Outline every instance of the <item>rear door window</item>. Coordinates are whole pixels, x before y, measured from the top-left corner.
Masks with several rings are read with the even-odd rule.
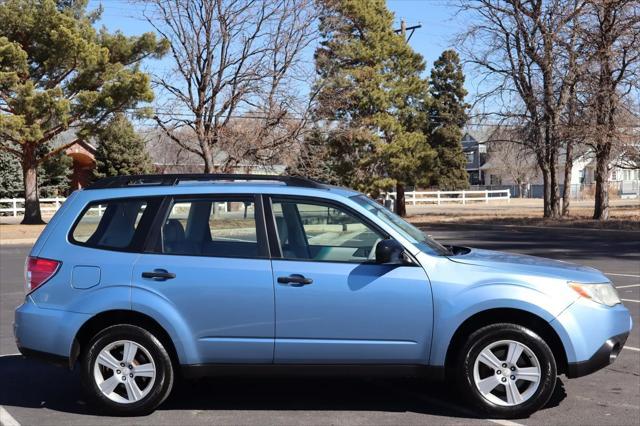
[[[231,198],[201,199],[179,199],[174,201],[162,226],[161,233],[162,253],[169,254],[220,257],[235,257],[246,258],[261,257],[261,242],[258,236],[256,216],[256,208],[253,197],[241,198]]]
[[[98,248],[113,249],[126,249],[132,246],[137,232],[144,217],[152,214],[149,200],[141,199],[113,199],[115,200],[100,201],[89,204],[71,231],[71,241],[76,244]]]

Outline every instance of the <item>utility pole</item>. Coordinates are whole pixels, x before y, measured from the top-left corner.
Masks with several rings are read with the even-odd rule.
[[[406,216],[405,193],[405,189],[404,185],[399,182],[396,185],[395,212],[402,217]],[[393,30],[397,34],[401,34],[406,41],[408,43],[416,29],[423,27],[420,23],[419,24],[407,27],[404,17],[401,21],[400,29]],[[410,32],[407,38],[407,31],[411,31]]]
[[[400,29],[393,30],[395,31],[393,32],[403,35],[403,36],[408,43],[416,29],[418,29],[422,27],[421,23],[408,27],[407,27],[405,19],[403,19],[405,18],[401,19],[401,24]],[[406,35],[408,30],[409,31],[410,31],[408,38]]]

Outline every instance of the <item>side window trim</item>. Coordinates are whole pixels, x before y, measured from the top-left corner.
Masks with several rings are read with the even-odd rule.
[[[287,202],[321,204],[343,210],[359,220],[374,231],[378,233],[385,239],[391,237],[388,233],[372,221],[361,214],[349,206],[334,200],[319,197],[292,195],[266,194],[262,196],[264,199],[265,215],[267,218],[267,228],[272,256],[272,258],[285,259],[281,250],[277,232],[276,221],[272,206],[273,200],[286,200]],[[316,262],[321,263],[326,261],[306,259],[292,259],[286,258],[286,260],[297,261]],[[355,262],[336,261],[333,263],[353,263]]]
[[[256,229],[256,235],[258,247],[258,259],[270,257],[270,253],[262,200],[259,195],[251,194],[242,194],[235,193],[231,194],[179,194],[166,196],[158,210],[154,223],[150,228],[144,252],[150,254],[160,254],[164,255],[162,248],[162,240],[161,238],[162,228],[168,217],[171,211],[172,206],[177,202],[188,200],[197,200],[228,201],[253,199]],[[181,256],[214,257],[207,255],[180,254],[172,254],[170,255]],[[234,256],[227,256],[231,258],[239,258]],[[253,257],[240,257],[243,258],[255,258]]]

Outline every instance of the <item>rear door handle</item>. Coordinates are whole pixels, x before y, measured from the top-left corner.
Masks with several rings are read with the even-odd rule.
[[[164,269],[155,269],[151,272],[143,272],[142,274],[142,278],[152,279],[156,281],[165,281],[169,279],[173,279],[176,277],[175,273],[171,273]]]
[[[289,276],[282,276],[277,278],[278,283],[283,284],[287,284],[294,287],[300,287],[306,285],[312,284],[313,282],[312,278],[307,278],[302,275],[298,274],[292,274]]]

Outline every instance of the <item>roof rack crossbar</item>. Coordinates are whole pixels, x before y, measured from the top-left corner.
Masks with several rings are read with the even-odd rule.
[[[88,190],[95,189],[120,188],[138,186],[173,186],[186,181],[199,181],[203,182],[210,181],[274,181],[281,182],[288,186],[292,186],[312,188],[324,188],[324,185],[311,179],[295,176],[268,175],[254,174],[154,174],[121,176],[102,178],[84,189]]]

